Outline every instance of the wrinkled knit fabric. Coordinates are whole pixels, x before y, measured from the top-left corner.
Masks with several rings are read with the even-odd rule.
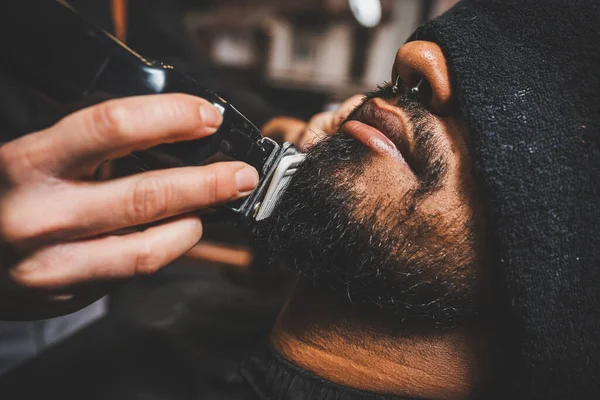
[[[457,94],[458,105],[471,132],[477,177],[487,214],[491,246],[490,253],[500,318],[500,362],[498,386],[492,395],[514,399],[600,399],[600,2],[581,0],[464,0],[441,17],[419,28],[410,39],[433,41],[440,45],[449,63],[452,84]]]
[[[259,348],[249,357],[244,360],[241,367],[241,373],[260,400],[269,400],[273,399],[282,400],[377,400],[417,400],[419,399],[384,395],[361,391],[336,384],[319,377],[291,363],[283,358],[269,345],[265,344]]]

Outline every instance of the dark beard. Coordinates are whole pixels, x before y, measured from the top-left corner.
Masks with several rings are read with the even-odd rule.
[[[365,198],[354,191],[354,183],[362,175],[372,156],[371,151],[352,137],[337,133],[316,144],[310,151],[276,209],[273,216],[256,227],[257,240],[268,252],[272,261],[281,261],[313,285],[344,297],[349,302],[390,312],[405,327],[417,329],[434,327],[443,328],[455,326],[463,320],[471,320],[479,315],[473,281],[473,252],[469,225],[459,230],[467,237],[454,237],[443,232],[457,232],[457,226],[443,227],[439,219],[424,216],[419,209],[420,203],[439,188],[445,169],[444,155],[436,153],[435,139],[427,126],[427,113],[419,106],[405,99],[405,108],[410,114],[417,133],[416,155],[422,160],[416,172],[420,179],[420,185],[400,199],[382,200],[365,208]],[[382,222],[381,215],[391,216]]]

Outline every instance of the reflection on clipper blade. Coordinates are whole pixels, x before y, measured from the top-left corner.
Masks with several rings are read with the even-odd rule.
[[[274,174],[266,194],[255,216],[255,220],[258,221],[268,218],[272,214],[280,199],[300,164],[305,158],[305,154],[293,154],[282,158]]]

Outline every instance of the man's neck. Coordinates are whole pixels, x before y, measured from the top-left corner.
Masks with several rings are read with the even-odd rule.
[[[365,391],[402,396],[435,399],[465,399],[478,390],[488,363],[482,360],[488,353],[481,338],[487,337],[483,329],[459,329],[424,334],[397,332],[390,328],[379,329],[383,320],[390,316],[381,316],[374,312],[356,312],[356,307],[333,299],[326,295],[304,290],[292,297],[280,315],[271,335],[271,344],[282,356],[300,367],[337,384]]]

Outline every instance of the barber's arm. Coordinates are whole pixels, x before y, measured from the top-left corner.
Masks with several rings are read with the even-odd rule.
[[[114,100],[79,111],[65,118],[50,128],[21,137],[0,147],[0,319],[41,319],[72,312],[105,295],[107,285],[113,282],[154,272],[184,254],[198,242],[202,235],[202,222],[192,211],[237,199],[254,189],[259,177],[254,169],[241,162],[232,162],[147,172],[108,181],[95,181],[91,178],[101,163],[162,143],[195,139],[214,133],[222,120],[220,113],[210,104],[202,99],[180,94],[167,94]],[[152,227],[132,233],[116,235],[118,231],[153,222]]]

